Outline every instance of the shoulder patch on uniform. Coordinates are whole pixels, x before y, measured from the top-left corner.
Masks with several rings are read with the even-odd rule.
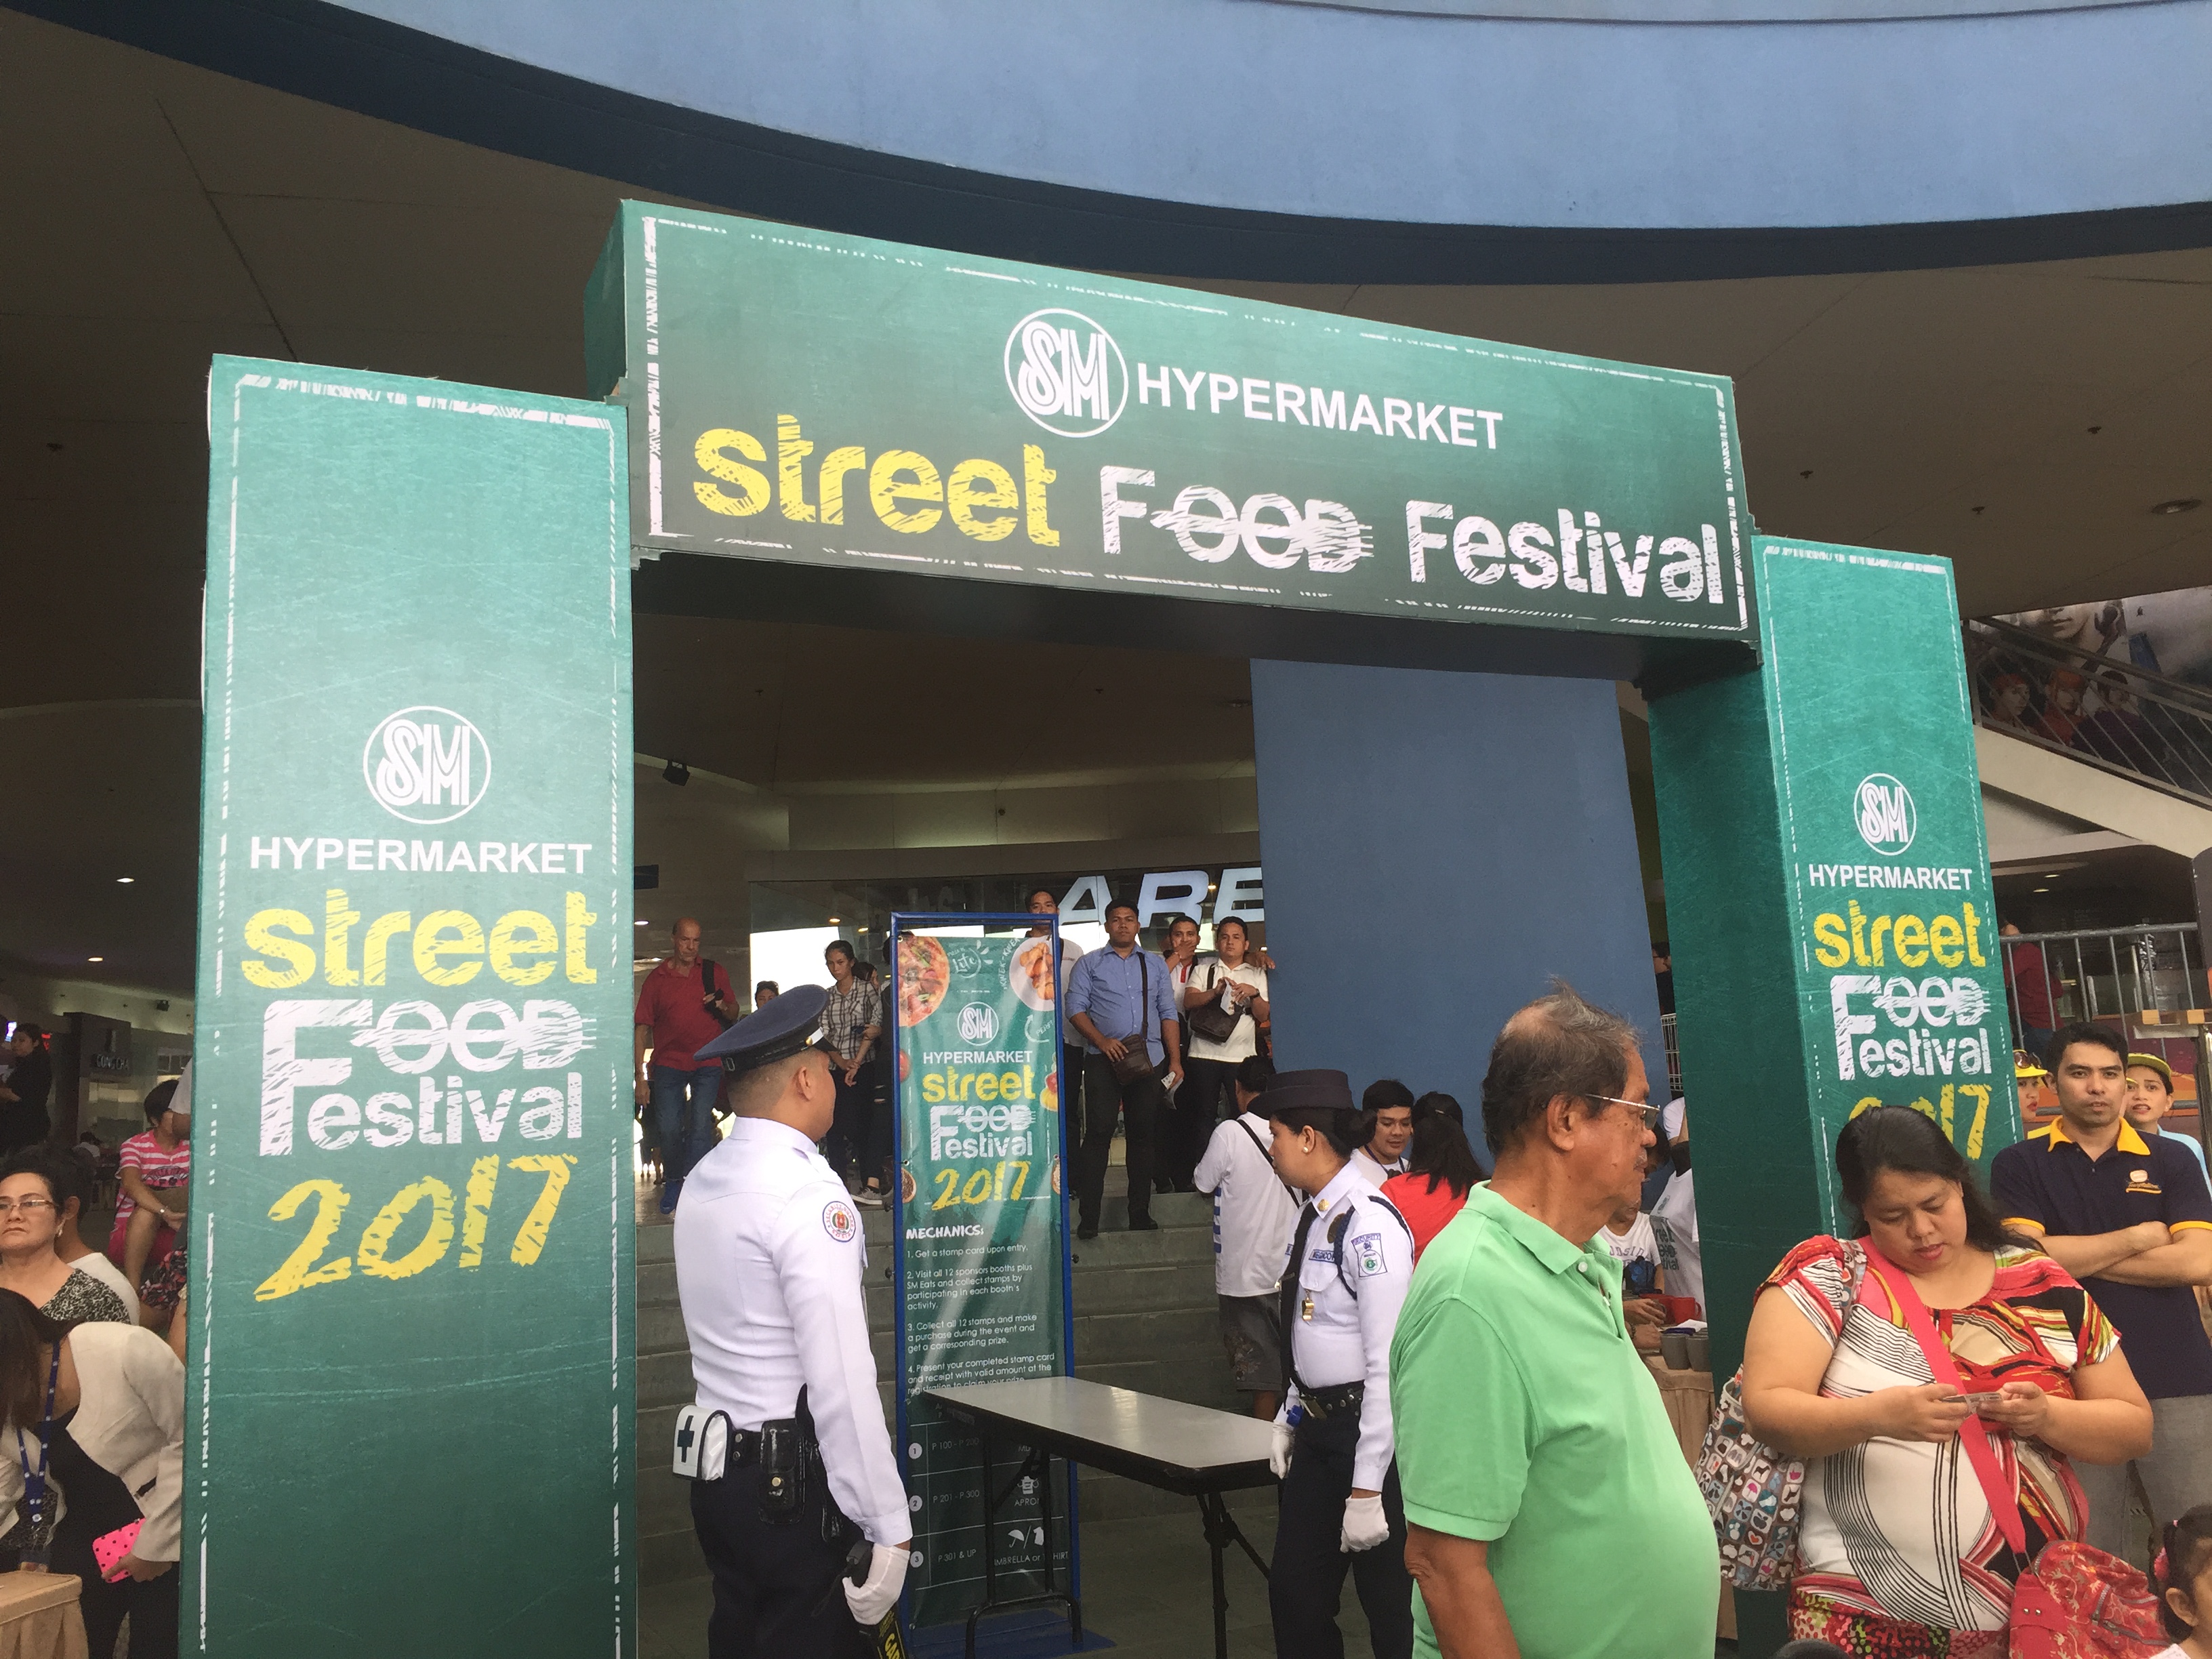
[[[1387,1260],[1383,1254],[1382,1237],[1379,1232],[1361,1235],[1351,1241],[1352,1252],[1361,1277],[1375,1276],[1385,1273],[1389,1271]]]
[[[832,1239],[841,1243],[852,1241],[858,1231],[858,1221],[853,1206],[847,1200],[831,1200],[824,1208],[822,1217],[822,1223],[825,1231]]]

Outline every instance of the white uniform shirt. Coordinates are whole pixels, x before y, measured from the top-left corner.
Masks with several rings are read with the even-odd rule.
[[[1279,1177],[1266,1151],[1271,1133],[1266,1120],[1249,1111],[1217,1126],[1193,1178],[1197,1190],[1212,1194],[1217,1294],[1241,1297],[1276,1295],[1298,1212],[1297,1202]]]
[[[676,1267],[698,1404],[703,1412],[723,1411],[738,1431],[793,1416],[803,1382],[836,1505],[875,1544],[895,1545],[913,1534],[908,1508],[877,1391],[876,1366],[869,1344],[862,1282],[866,1257],[860,1212],[824,1159],[798,1130],[770,1120],[740,1117],[687,1177],[674,1224]]]
[[[1304,1261],[1293,1265],[1301,1287],[1285,1340],[1291,1342],[1297,1376],[1316,1389],[1360,1381],[1365,1382],[1352,1484],[1358,1489],[1380,1490],[1395,1450],[1389,1392],[1389,1351],[1414,1264],[1410,1229],[1387,1200],[1347,1163],[1314,1200],[1316,1217],[1306,1236]],[[1342,1268],[1328,1237],[1347,1206],[1352,1215],[1342,1235]],[[1304,1318],[1302,1308],[1310,1298],[1313,1315]],[[1293,1382],[1288,1401],[1298,1395]]]
[[[1406,1172],[1408,1154],[1402,1152],[1395,1160],[1387,1164],[1381,1162],[1365,1148],[1356,1148],[1351,1155],[1350,1164],[1378,1193],[1382,1184],[1394,1176]]]

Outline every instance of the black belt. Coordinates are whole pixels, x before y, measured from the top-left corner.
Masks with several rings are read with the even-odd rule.
[[[737,1430],[731,1432],[727,1451],[727,1467],[744,1467],[757,1462],[760,1457],[762,1437],[760,1431],[756,1430]]]
[[[1356,1381],[1344,1384],[1319,1388],[1299,1387],[1298,1398],[1308,1420],[1317,1422],[1344,1415],[1356,1416],[1364,1404],[1364,1381]]]

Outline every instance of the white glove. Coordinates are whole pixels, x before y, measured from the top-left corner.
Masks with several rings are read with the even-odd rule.
[[[1364,1552],[1387,1541],[1390,1531],[1380,1495],[1367,1497],[1352,1496],[1346,1501],[1342,1523],[1340,1553],[1351,1553]]]
[[[859,1625],[872,1629],[878,1626],[898,1601],[909,1562],[909,1553],[907,1549],[873,1544],[872,1563],[866,1581],[857,1585],[841,1577],[840,1583],[853,1617]]]
[[[1285,1478],[1291,1461],[1294,1431],[1289,1424],[1279,1419],[1271,1424],[1272,1441],[1268,1461],[1271,1472],[1279,1480]]]

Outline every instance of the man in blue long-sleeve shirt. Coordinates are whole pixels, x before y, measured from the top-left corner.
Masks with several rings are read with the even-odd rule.
[[[1134,906],[1117,902],[1104,912],[1109,947],[1089,953],[1074,965],[1067,989],[1066,1016],[1084,1042],[1083,1130],[1075,1161],[1075,1189],[1079,1212],[1079,1238],[1097,1237],[1106,1169],[1117,1115],[1126,1115],[1129,1226],[1132,1231],[1152,1231],[1158,1225],[1149,1216],[1156,1122],[1167,1092],[1182,1080],[1181,1026],[1170,977],[1162,959],[1137,947],[1138,918]],[[1115,1075],[1115,1062],[1141,1040],[1152,1072],[1126,1082]]]

